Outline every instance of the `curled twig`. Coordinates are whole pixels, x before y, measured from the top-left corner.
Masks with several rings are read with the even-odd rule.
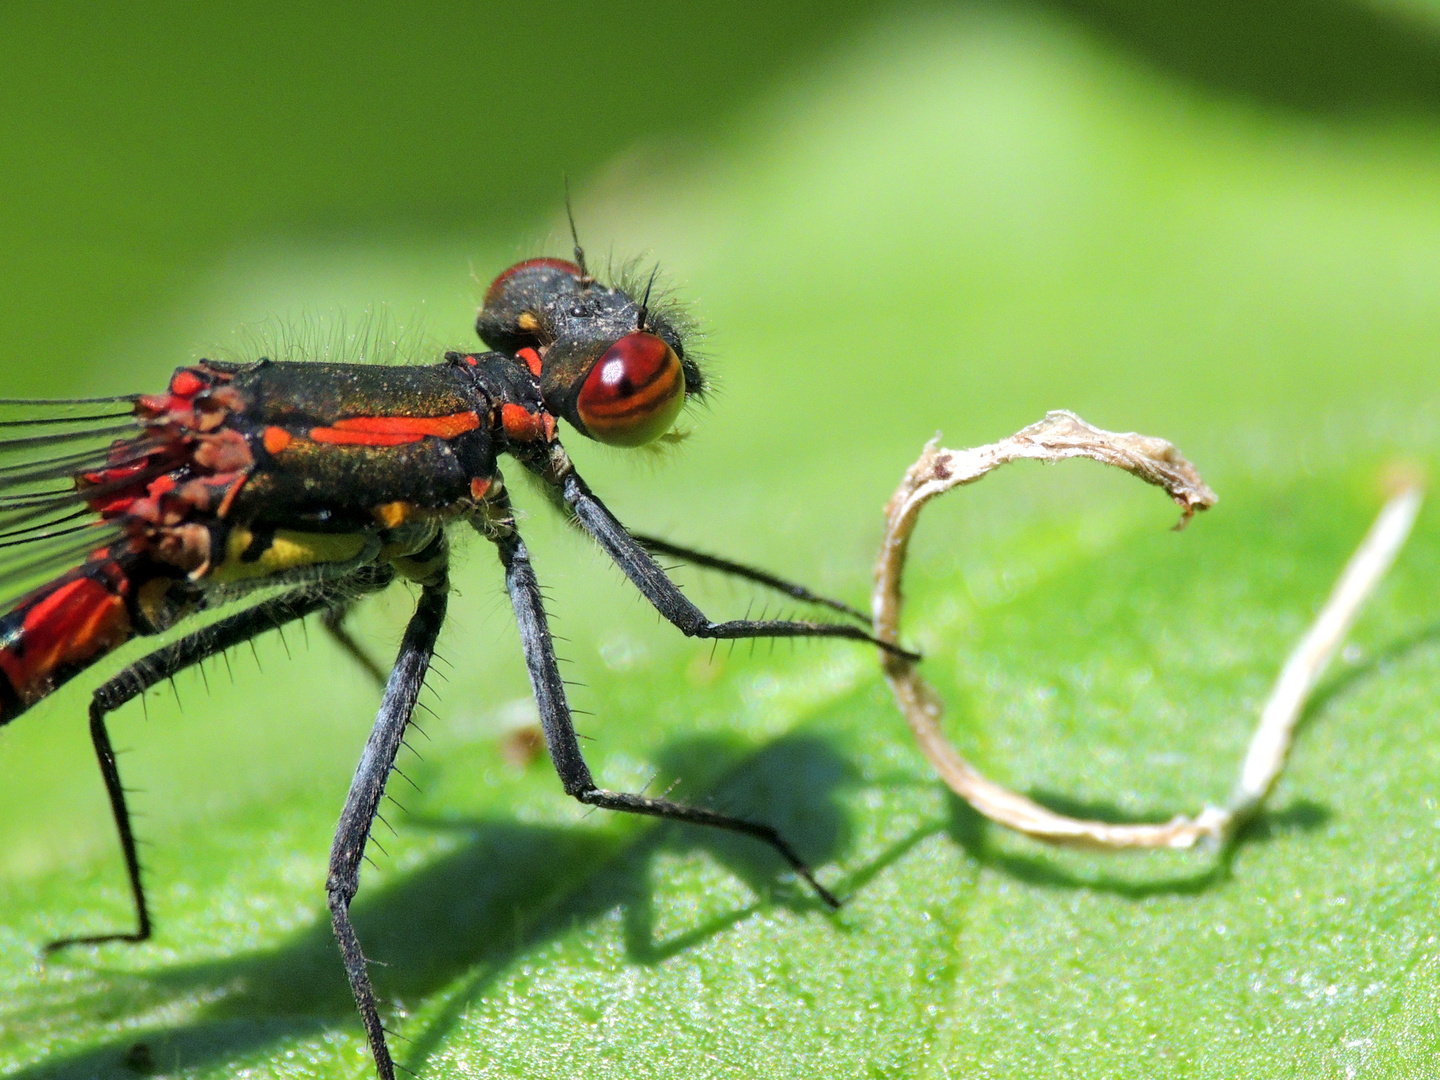
[[[1203,838],[1223,839],[1260,807],[1282,770],[1304,702],[1330,661],[1356,615],[1405,542],[1421,502],[1418,479],[1403,480],[1341,576],[1326,605],[1285,664],[1261,715],[1228,807],[1205,806],[1194,818],[1178,817],[1164,824],[1115,824],[1073,818],[1056,813],[984,777],[959,754],[941,732],[942,702],[909,660],[882,652],[883,669],[898,705],[927,758],[955,793],[992,821],[1048,842],[1107,848],[1190,847]],[[876,566],[872,610],[875,637],[898,643],[902,576],[910,536],[925,503],[948,490],[974,482],[1005,463],[1023,458],[1052,461],[1085,456],[1123,469],[1163,489],[1183,508],[1179,528],[1197,511],[1213,506],[1217,499],[1190,463],[1169,443],[1159,438],[1098,430],[1070,412],[1057,411],[1006,439],[984,447],[955,451],[928,444],[887,505],[885,534]]]

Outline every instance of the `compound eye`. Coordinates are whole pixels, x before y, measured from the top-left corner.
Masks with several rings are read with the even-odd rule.
[[[632,448],[652,441],[670,429],[685,402],[685,380],[682,366],[674,350],[660,337],[646,332],[633,332],[618,340],[601,357],[587,377],[576,399],[576,411],[588,434],[599,442]]]

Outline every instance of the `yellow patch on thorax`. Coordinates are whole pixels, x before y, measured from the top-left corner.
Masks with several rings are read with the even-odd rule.
[[[294,570],[323,565],[351,563],[360,558],[372,540],[365,533],[316,533],[277,529],[262,550],[255,552],[256,536],[248,527],[238,526],[230,530],[226,543],[225,557],[207,576],[216,582],[232,582],[268,577]],[[248,550],[251,558],[241,558]]]

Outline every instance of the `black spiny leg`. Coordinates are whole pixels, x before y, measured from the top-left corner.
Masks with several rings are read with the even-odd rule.
[[[137,930],[65,938],[47,944],[47,954],[70,946],[98,944],[115,941],[141,942],[151,937],[151,925],[128,807],[105,722],[105,716],[155,685],[188,667],[263,633],[328,606],[329,599],[316,593],[296,592],[276,597],[224,619],[136,661],[96,690],[89,709],[90,732],[118,831],[137,916]],[[392,577],[387,568],[374,568],[353,575],[343,583],[351,591],[363,591],[383,587]]]
[[[583,528],[595,538],[630,580],[660,613],[687,636],[714,639],[730,639],[764,637],[838,637],[869,642],[891,653],[913,660],[920,659],[919,655],[875,638],[859,627],[841,624],[788,620],[735,620],[717,623],[687,599],[637,539],[631,536],[572,469],[559,480],[563,496]]]
[[[425,587],[405,632],[399,654],[387,682],[382,703],[347,796],[332,847],[327,884],[328,905],[347,974],[381,1080],[394,1080],[394,1066],[386,1044],[366,961],[349,916],[349,906],[358,889],[359,867],[373,821],[421,688],[446,611],[448,586],[442,574],[438,581]]]
[[[566,793],[589,805],[733,831],[754,837],[772,846],[830,907],[839,907],[839,901],[817,881],[807,865],[775,828],[667,800],[597,788],[582,754],[569,711],[538,584],[526,548],[518,536],[512,533],[495,538],[506,576],[506,582],[517,619],[526,662],[551,757]]]
[[[699,567],[740,578],[780,592],[798,601],[824,606],[855,619],[863,624],[869,625],[871,619],[859,610],[843,602],[816,594],[804,586],[781,578],[766,571],[671,543],[665,540],[632,532],[631,537],[651,554],[678,558]]]

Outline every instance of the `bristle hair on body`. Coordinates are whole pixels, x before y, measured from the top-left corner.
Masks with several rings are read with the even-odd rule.
[[[613,286],[638,302],[648,293],[648,311],[670,324],[685,342],[687,356],[691,355],[693,344],[704,338],[693,312],[693,302],[682,298],[677,288],[660,266],[637,256],[625,260],[618,265],[607,265],[606,276]]]
[[[385,305],[375,305],[353,320],[341,310],[322,315],[307,311],[294,318],[271,318],[236,329],[233,343],[213,349],[205,355],[229,362],[252,363],[264,358],[276,361],[366,364],[397,366],[436,363],[446,350],[429,337],[420,313],[401,323]]]

